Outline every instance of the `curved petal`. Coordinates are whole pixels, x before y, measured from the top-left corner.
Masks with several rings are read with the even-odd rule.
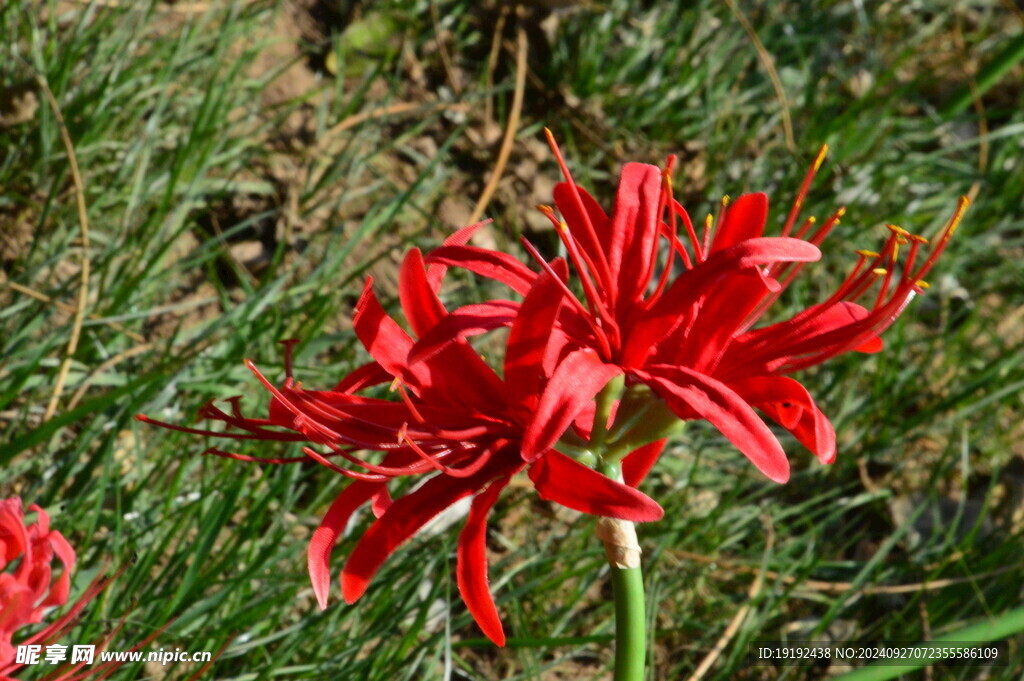
[[[632,487],[638,487],[663,452],[667,439],[660,439],[639,448],[622,458],[621,467],[624,483]]]
[[[545,271],[538,278],[521,304],[518,315],[513,322],[506,345],[504,364],[504,381],[511,396],[511,403],[536,402],[545,374],[544,359],[563,300],[561,288],[550,273]]]
[[[372,277],[368,279],[353,316],[353,325],[357,336],[370,354],[390,375],[401,378],[418,394],[433,393],[438,399],[450,404],[469,406],[489,405],[500,409],[505,399],[501,383],[494,371],[467,345],[457,344],[439,353],[433,362],[423,362],[413,365],[408,364],[408,356],[414,344],[412,340],[384,310],[372,290]],[[451,371],[452,365],[461,367],[461,371]]]
[[[531,461],[552,448],[577,415],[612,378],[623,371],[618,366],[604,363],[593,349],[585,348],[571,353],[559,364],[541,396],[536,411],[523,436],[522,453],[524,460]]]
[[[658,520],[664,515],[664,510],[653,499],[633,488],[611,479],[592,469],[552,449],[536,460],[527,472],[541,498],[584,513],[621,519],[636,522],[646,522]]]
[[[70,579],[75,567],[76,559],[75,551],[59,532],[47,532],[47,538],[54,553],[63,565],[62,571],[56,582],[51,583],[47,598],[40,604],[40,607],[58,606],[67,602],[70,589]]]
[[[611,221],[594,198],[577,184],[576,189],[592,226],[598,242],[594,243],[585,226],[585,218],[577,203],[571,186],[566,181],[557,184],[553,192],[555,203],[558,209],[573,235],[593,263],[598,260],[598,252],[604,252],[611,240]]]
[[[403,312],[414,334],[419,338],[425,335],[446,316],[447,311],[438,298],[428,279],[423,258],[419,248],[412,248],[406,253],[399,271],[399,297]]]
[[[657,166],[638,163],[626,163],[620,176],[612,218],[611,239],[608,251],[610,268],[613,276],[617,277],[617,291],[612,297],[620,307],[633,304],[647,288],[648,282],[643,275],[649,277],[653,271],[649,262],[653,252],[654,241],[658,238],[659,200],[662,188],[662,172]]]
[[[746,240],[761,237],[767,220],[769,201],[765,193],[743,194],[735,200],[727,207],[724,218],[716,230],[710,253],[720,251]]]
[[[376,361],[372,361],[358,367],[343,378],[333,387],[332,391],[349,394],[355,393],[365,388],[389,382],[394,378]]]
[[[648,311],[638,318],[629,331],[623,356],[625,366],[640,366],[655,345],[675,330],[688,316],[693,305],[719,285],[724,278],[751,268],[759,272],[762,265],[778,262],[805,262],[819,260],[821,255],[817,247],[802,240],[785,237],[763,237],[746,240],[710,255],[708,259],[677,277]]]
[[[374,517],[379,519],[389,508],[393,501],[387,488],[383,487],[371,497],[371,509]]]
[[[854,351],[866,354],[874,354],[880,352],[884,349],[884,343],[882,339],[876,336],[854,348]]]
[[[788,430],[803,444],[816,455],[821,463],[828,464],[835,460],[836,440],[834,428],[828,419],[818,408],[806,388],[796,380],[783,376],[756,376],[729,381],[729,387],[747,402],[767,413],[770,417]]]
[[[417,341],[409,356],[409,363],[414,364],[430,358],[461,339],[474,335],[478,335],[513,323],[521,304],[507,300],[493,300],[485,303],[467,305],[453,310],[439,321]]]
[[[678,414],[694,412],[712,424],[742,452],[761,472],[774,481],[782,483],[789,479],[789,465],[780,444],[767,426],[738,394],[719,381],[681,366],[653,365],[645,372],[635,372],[639,377],[667,402],[670,408]]]
[[[482,276],[504,283],[523,296],[527,293],[537,275],[524,264],[512,256],[504,253],[470,246],[443,246],[428,253],[424,261],[431,265],[443,265],[449,267],[461,267]]]
[[[821,336],[854,324],[870,317],[871,312],[859,304],[847,301],[841,301],[826,307],[819,305],[808,308],[789,319],[767,326],[750,331],[737,339],[748,351],[761,352],[777,357],[791,354],[790,347],[796,348],[813,347]],[[870,351],[874,340],[881,340],[876,338],[866,343]]]
[[[479,228],[493,221],[489,218],[479,222],[462,228],[458,230],[444,240],[443,246],[465,246]],[[435,294],[439,292],[442,280],[447,270],[446,266],[438,264],[432,264],[427,269],[427,279],[431,288]]]
[[[353,325],[355,333],[369,354],[390,374],[395,377],[404,376],[407,356],[413,345],[413,341],[385,311],[376,297],[372,287],[373,281],[372,277],[368,277],[361,296],[356,305],[353,315]]]
[[[504,646],[506,641],[501,622],[488,584],[486,549],[486,520],[500,493],[509,482],[510,475],[493,482],[473,500],[466,523],[458,539],[456,574],[459,591],[471,614],[486,636],[498,646]]]
[[[661,343],[659,350],[650,361],[659,363],[680,364],[706,374],[712,374],[731,344],[739,328],[771,291],[764,284],[764,280],[760,273],[747,269],[736,273],[723,281],[702,299],[696,308],[693,322],[679,327],[676,332]],[[669,355],[665,360],[659,359],[665,354]]]
[[[440,474],[428,480],[421,486],[393,502],[381,518],[374,522],[362,537],[347,560],[341,576],[342,593],[346,601],[351,604],[360,598],[386,558],[400,545],[413,536],[422,526],[451,505],[474,492],[496,476],[509,473],[509,462],[503,462],[501,469],[496,471],[493,465],[471,476],[455,477]]]
[[[385,484],[360,481],[354,481],[343,490],[331,505],[311,539],[307,551],[307,565],[314,592],[321,610],[327,608],[330,580],[329,557],[338,538],[344,530],[352,514],[361,506],[385,488]]]

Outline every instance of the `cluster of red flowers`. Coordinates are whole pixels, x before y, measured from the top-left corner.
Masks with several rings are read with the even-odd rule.
[[[826,464],[835,459],[834,429],[801,384],[786,375],[847,351],[876,352],[882,347],[878,336],[925,285],[923,279],[945,247],[967,205],[964,198],[927,257],[919,255],[927,240],[895,227],[878,253],[861,251],[857,265],[832,296],[789,319],[753,328],[805,264],[820,259],[819,245],[843,214],[841,209],[818,227],[812,217],[798,224],[804,195],[824,156],[824,148],[811,169],[779,236],[764,236],[769,201],[763,193],[723,201],[717,217],[709,215],[700,234],[672,193],[672,157],[664,168],[631,162],[623,168],[611,217],[574,180],[552,140],[565,180],[554,189],[555,208],[540,207],[553,221],[567,256],[548,261],[525,240],[537,272],[511,255],[467,245],[478,225],[464,228],[427,255],[413,248],[401,264],[399,298],[412,337],[382,308],[368,279],[354,314],[354,331],[372,358],[328,391],[307,391],[291,378],[291,341],[286,342],[286,380],[279,387],[247,363],[272,396],[268,418],[246,418],[233,398],[230,413],[211,403],[200,414],[230,426],[226,432],[176,426],[140,416],[141,420],[188,432],[241,439],[307,442],[301,458],[259,458],[213,449],[209,452],[238,459],[282,463],[313,460],[352,479],[329,509],[309,546],[309,572],[321,607],[327,606],[330,552],[354,511],[369,501],[376,519],[351,552],[340,577],[345,600],[358,600],[385,559],[433,517],[462,498],[474,498],[457,546],[457,575],[460,592],[481,629],[500,646],[506,640],[487,583],[485,536],[487,515],[512,476],[525,469],[539,496],[582,512],[633,521],[652,521],[663,515],[659,505],[636,488],[660,454],[672,424],[693,419],[708,420],[770,479],[784,483],[790,470],[781,446],[755,408],[788,430]],[[499,282],[519,296],[446,309],[439,296],[442,280],[453,266]],[[509,331],[500,375],[481,358],[467,339],[505,326]],[[425,482],[394,501],[389,495],[388,481],[410,475],[428,476]],[[611,479],[593,468],[599,463],[621,464],[622,481]],[[364,396],[364,391],[389,382],[396,399]],[[357,452],[381,452],[379,461],[358,456]],[[870,307],[855,303],[875,289]]]

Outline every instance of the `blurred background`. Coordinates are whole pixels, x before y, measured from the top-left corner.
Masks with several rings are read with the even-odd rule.
[[[612,609],[604,559],[590,520],[540,501],[525,484],[499,501],[489,537],[491,576],[511,644],[499,650],[484,640],[459,600],[452,572],[456,534],[439,527],[414,539],[389,561],[359,605],[317,609],[304,566],[308,537],[345,481],[316,465],[262,466],[199,456],[213,442],[136,423],[136,412],[187,425],[206,400],[243,395],[246,412],[260,414],[266,397],[241,360],[252,357],[274,378],[283,374],[278,339],[299,338],[295,373],[307,386],[327,386],[364,358],[348,323],[365,275],[374,274],[380,295],[393,301],[398,259],[410,243],[425,249],[481,215],[495,219],[475,243],[517,251],[521,234],[552,254],[558,241],[534,205],[549,202],[559,176],[541,129],[551,127],[577,176],[609,209],[618,171],[626,160],[659,163],[677,153],[676,194],[694,216],[713,211],[722,195],[765,190],[774,202],[768,231],[777,230],[818,147],[832,148],[804,209],[821,217],[846,204],[844,222],[770,316],[778,320],[829,295],[854,261],[856,248],[878,249],[890,222],[924,235],[936,233],[964,193],[975,202],[921,297],[886,335],[885,353],[843,357],[801,377],[839,431],[839,461],[823,468],[792,439],[783,440],[795,469],[788,486],[770,484],[713,429],[693,424],[657,466],[645,489],[667,509],[664,521],[641,528],[651,620],[650,679],[820,679],[843,672],[837,665],[751,667],[746,656],[756,640],[811,639],[855,643],[913,641],[945,635],[976,622],[1000,623],[1024,595],[1024,222],[1024,10],[1011,0],[588,2],[261,0],[52,0],[2,3],[0,34],[0,494],[41,504],[80,553],[73,594],[100,571],[128,567],[89,611],[68,642],[91,642],[130,612],[112,648],[128,649],[175,616],[158,645],[208,651],[233,640],[206,677],[224,679],[609,679]],[[1024,649],[1017,636],[1002,669],[937,664],[912,677],[925,679],[1019,679]],[[183,678],[189,668],[138,665],[113,678]],[[480,282],[456,277],[446,294],[453,303],[481,297]],[[239,450],[264,457],[295,452],[267,443]],[[336,572],[353,541],[335,550]]]

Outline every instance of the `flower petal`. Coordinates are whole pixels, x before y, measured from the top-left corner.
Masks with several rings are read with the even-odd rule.
[[[520,403],[528,400],[535,401],[544,377],[543,361],[563,299],[562,291],[552,275],[545,270],[538,278],[521,304],[518,315],[512,324],[507,343],[504,362],[504,380],[511,397],[511,403]]]
[[[768,427],[739,395],[721,382],[682,366],[652,365],[647,372],[637,371],[637,375],[668,403],[669,407],[678,414],[695,412],[713,425],[741,451],[761,472],[774,481],[782,483],[789,479],[789,464],[779,443]]]
[[[434,361],[410,365],[407,360],[414,342],[383,309],[372,290],[372,277],[368,279],[353,316],[354,330],[365,348],[388,373],[403,380],[419,395],[426,397],[428,392],[444,403],[471,406],[485,404],[499,408],[506,400],[501,382],[492,369],[467,345],[459,344],[449,347],[434,357]],[[461,367],[461,371],[451,371],[452,365]]]
[[[847,345],[850,338],[856,338],[865,334],[865,321],[872,317],[873,313],[860,305],[846,300],[824,307],[820,305],[809,308],[787,320],[751,331],[738,338],[734,346],[737,362],[752,369],[752,373],[766,373],[802,356],[830,352],[835,348]],[[874,335],[857,345],[855,349],[864,352],[876,352],[882,349],[881,339]]]
[[[489,218],[479,222],[462,228],[458,230],[444,240],[443,246],[463,246],[469,241],[479,228],[493,221]],[[442,280],[447,270],[446,266],[438,264],[432,264],[427,269],[427,279],[434,293],[439,292]]]
[[[507,300],[493,300],[485,303],[467,305],[453,310],[437,323],[417,341],[409,356],[409,363],[414,364],[430,358],[460,340],[469,336],[481,334],[513,323],[521,304]]]
[[[353,316],[354,331],[370,355],[392,376],[406,378],[406,360],[414,342],[384,310],[375,295],[372,287],[373,281],[372,277],[368,277],[361,296],[356,306]]]
[[[361,506],[385,488],[384,483],[372,483],[361,481],[353,481],[341,492],[332,504],[312,537],[307,550],[307,565],[314,592],[321,610],[327,608],[330,581],[329,558],[335,543],[344,530],[352,514]]]
[[[617,292],[613,297],[620,307],[632,305],[647,287],[648,281],[643,278],[645,274],[649,277],[653,271],[649,264],[653,251],[654,240],[658,237],[658,215],[659,201],[662,185],[662,173],[657,166],[638,163],[626,163],[620,176],[612,219],[611,240],[609,247],[609,263],[612,274],[617,277]]]
[[[612,479],[552,449],[536,460],[527,472],[534,483],[538,493],[542,498],[581,512],[595,515],[622,519],[634,522],[646,522],[659,520],[665,512],[653,499],[633,488]]]
[[[623,372],[617,365],[604,363],[593,349],[585,348],[571,353],[559,364],[541,396],[535,413],[523,436],[522,453],[524,460],[531,461],[554,446],[576,416],[613,377]]]
[[[855,348],[854,351],[866,354],[874,354],[880,352],[884,349],[884,343],[882,339],[876,336],[877,337],[872,338]]]
[[[514,257],[505,253],[469,246],[443,246],[428,253],[424,261],[431,265],[442,265],[450,267],[461,267],[482,276],[504,283],[522,295],[526,295],[530,287],[537,275],[525,265]]]
[[[564,182],[557,184],[553,192],[555,203],[573,236],[579,243],[592,262],[598,261],[598,252],[605,252],[611,240],[611,221],[594,198],[577,184],[576,188],[599,243],[593,243],[585,226],[585,218],[579,208],[570,185]]]
[[[447,311],[438,298],[428,279],[422,254],[418,248],[412,248],[407,253],[399,270],[399,295],[402,309],[414,334],[418,337],[424,336],[447,315]]]
[[[724,218],[716,230],[710,251],[713,253],[722,250],[746,240],[761,237],[763,233],[767,218],[769,204],[767,195],[763,193],[741,195],[727,207]]]
[[[763,237],[746,240],[710,255],[708,259],[677,277],[650,309],[637,320],[629,331],[622,359],[627,366],[640,366],[656,345],[690,317],[691,307],[727,278],[746,269],[776,262],[801,262],[818,260],[821,255],[817,247],[802,240],[785,237]]]
[[[486,549],[486,522],[490,511],[500,494],[511,478],[507,476],[493,482],[474,498],[467,520],[458,540],[456,574],[459,591],[471,614],[486,636],[498,646],[504,646],[506,641],[501,622],[488,583]]]
[[[460,478],[440,474],[428,480],[421,486],[393,502],[383,516],[373,523],[362,537],[349,557],[341,575],[342,592],[346,602],[351,604],[361,597],[373,576],[391,553],[434,517],[459,500],[473,493],[497,475],[509,474],[509,463],[504,461],[501,469],[496,471],[493,465],[471,476]]]
[[[831,423],[819,409],[805,387],[794,379],[783,376],[753,376],[729,382],[729,387],[748,403],[762,410],[788,430],[803,444],[815,454],[821,463],[829,464],[835,460],[836,448],[835,432]]]
[[[706,374],[712,374],[733,340],[740,326],[771,292],[764,284],[764,277],[750,268],[740,271],[725,279],[702,299],[695,309],[695,320],[692,324],[682,325],[661,343],[661,347],[670,351],[665,360],[660,359],[664,353],[658,353],[656,361],[660,363],[680,364]]]
[[[623,458],[621,463],[621,467],[624,483],[632,487],[638,487],[660,456],[668,440],[663,438],[638,448]]]
[[[44,607],[58,606],[66,603],[69,595],[71,574],[74,570],[76,561],[75,551],[59,532],[47,532],[47,539],[54,553],[61,562],[63,566],[61,574],[56,581],[51,584],[47,598],[39,606]]]

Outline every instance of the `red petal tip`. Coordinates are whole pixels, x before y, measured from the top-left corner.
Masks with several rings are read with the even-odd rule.
[[[369,584],[368,580],[359,577],[348,573],[343,572],[341,576],[341,585],[343,597],[347,604],[351,605],[358,601],[365,592]]]

